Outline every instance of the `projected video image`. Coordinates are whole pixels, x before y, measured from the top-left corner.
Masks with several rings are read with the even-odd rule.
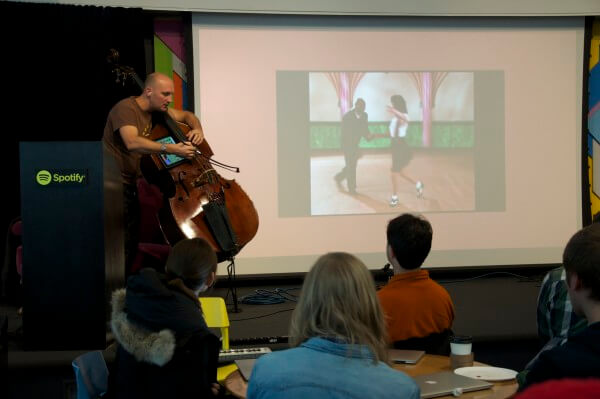
[[[475,206],[473,165],[474,131],[473,72],[390,72],[386,73],[336,72],[309,73],[310,125],[311,153],[310,161],[311,189],[311,214],[318,215],[384,212],[473,210]]]
[[[415,212],[458,212],[503,210],[505,205],[504,148],[504,77],[502,71],[470,71],[334,72],[305,72],[281,71],[277,77],[278,148],[280,168],[279,216],[334,215]]]

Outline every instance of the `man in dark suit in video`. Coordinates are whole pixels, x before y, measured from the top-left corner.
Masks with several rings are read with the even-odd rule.
[[[347,179],[347,184],[348,192],[352,194],[356,194],[356,172],[357,162],[360,156],[359,145],[361,137],[369,137],[368,122],[368,115],[365,111],[366,105],[364,99],[358,98],[355,103],[354,108],[347,112],[342,118],[341,131],[341,147],[344,153],[345,166],[340,172],[335,175],[335,181],[340,184],[342,180]]]

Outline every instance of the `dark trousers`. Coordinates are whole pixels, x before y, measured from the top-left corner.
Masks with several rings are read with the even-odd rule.
[[[350,192],[356,192],[356,173],[357,163],[359,156],[357,152],[353,151],[345,151],[344,154],[345,166],[336,176],[337,181],[347,180],[347,187]]]

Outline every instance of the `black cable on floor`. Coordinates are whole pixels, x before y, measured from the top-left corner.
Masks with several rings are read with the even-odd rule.
[[[274,290],[259,289],[255,290],[254,294],[250,294],[242,297],[240,302],[244,304],[263,305],[278,304],[286,302],[286,301],[297,302],[297,295],[289,293],[291,291],[300,289],[297,287],[295,288],[291,288],[285,289],[277,288]]]

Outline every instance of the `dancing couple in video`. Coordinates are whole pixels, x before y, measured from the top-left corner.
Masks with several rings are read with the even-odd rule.
[[[401,95],[397,94],[390,97],[391,104],[387,108],[391,116],[388,132],[390,139],[390,147],[392,159],[392,165],[390,170],[391,186],[392,193],[389,202],[390,207],[396,207],[399,203],[397,190],[404,179],[415,186],[417,197],[422,198],[424,186],[420,180],[416,181],[405,173],[404,169],[412,159],[412,152],[406,141],[406,136],[409,120],[407,111],[406,102]],[[335,180],[339,187],[344,179],[346,181],[347,189],[350,194],[357,194],[356,185],[356,169],[360,153],[359,144],[362,136],[369,141],[376,136],[370,133],[368,127],[368,115],[366,111],[366,103],[361,97],[355,101],[354,107],[343,116],[341,124],[341,148],[344,155],[345,165],[343,169],[335,175]]]

